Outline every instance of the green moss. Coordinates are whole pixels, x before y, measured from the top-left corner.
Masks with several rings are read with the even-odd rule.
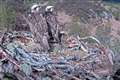
[[[8,6],[7,3],[8,5],[7,1],[1,1],[0,4],[0,29],[8,27],[13,26],[13,25],[15,22],[15,12],[12,8],[12,6]]]
[[[110,43],[111,37],[110,32],[111,34],[111,27],[109,26],[100,26],[99,28],[98,26],[96,33],[96,37],[100,40],[102,44],[107,45],[111,44]]]
[[[70,34],[81,35],[79,36],[84,37],[89,35],[89,31],[87,29],[85,24],[83,23],[81,23],[77,21],[78,22],[73,22],[70,27]]]
[[[112,13],[116,20],[120,20],[120,3],[112,3],[109,2],[105,3],[109,11]]]

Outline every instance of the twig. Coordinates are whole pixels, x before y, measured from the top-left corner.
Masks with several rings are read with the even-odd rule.
[[[6,60],[7,58],[11,63],[15,64],[19,69],[21,67],[17,64],[19,63],[14,60],[14,58],[13,60],[11,56],[8,56],[10,55],[6,53],[10,52],[6,49],[0,44],[0,47],[3,49],[4,53],[2,54],[6,56]]]

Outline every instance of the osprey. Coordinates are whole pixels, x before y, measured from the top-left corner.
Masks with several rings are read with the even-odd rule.
[[[35,12],[39,12],[40,6],[39,4],[34,4],[31,8],[31,12],[34,13]]]
[[[53,6],[47,6],[45,10],[47,12],[52,12],[53,10]]]

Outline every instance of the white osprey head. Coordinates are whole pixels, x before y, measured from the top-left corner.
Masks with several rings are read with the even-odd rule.
[[[31,8],[31,12],[34,13],[35,12],[39,12],[40,6],[39,4],[34,4]]]
[[[53,10],[53,6],[47,6],[45,10],[46,12],[50,11],[51,13]]]

